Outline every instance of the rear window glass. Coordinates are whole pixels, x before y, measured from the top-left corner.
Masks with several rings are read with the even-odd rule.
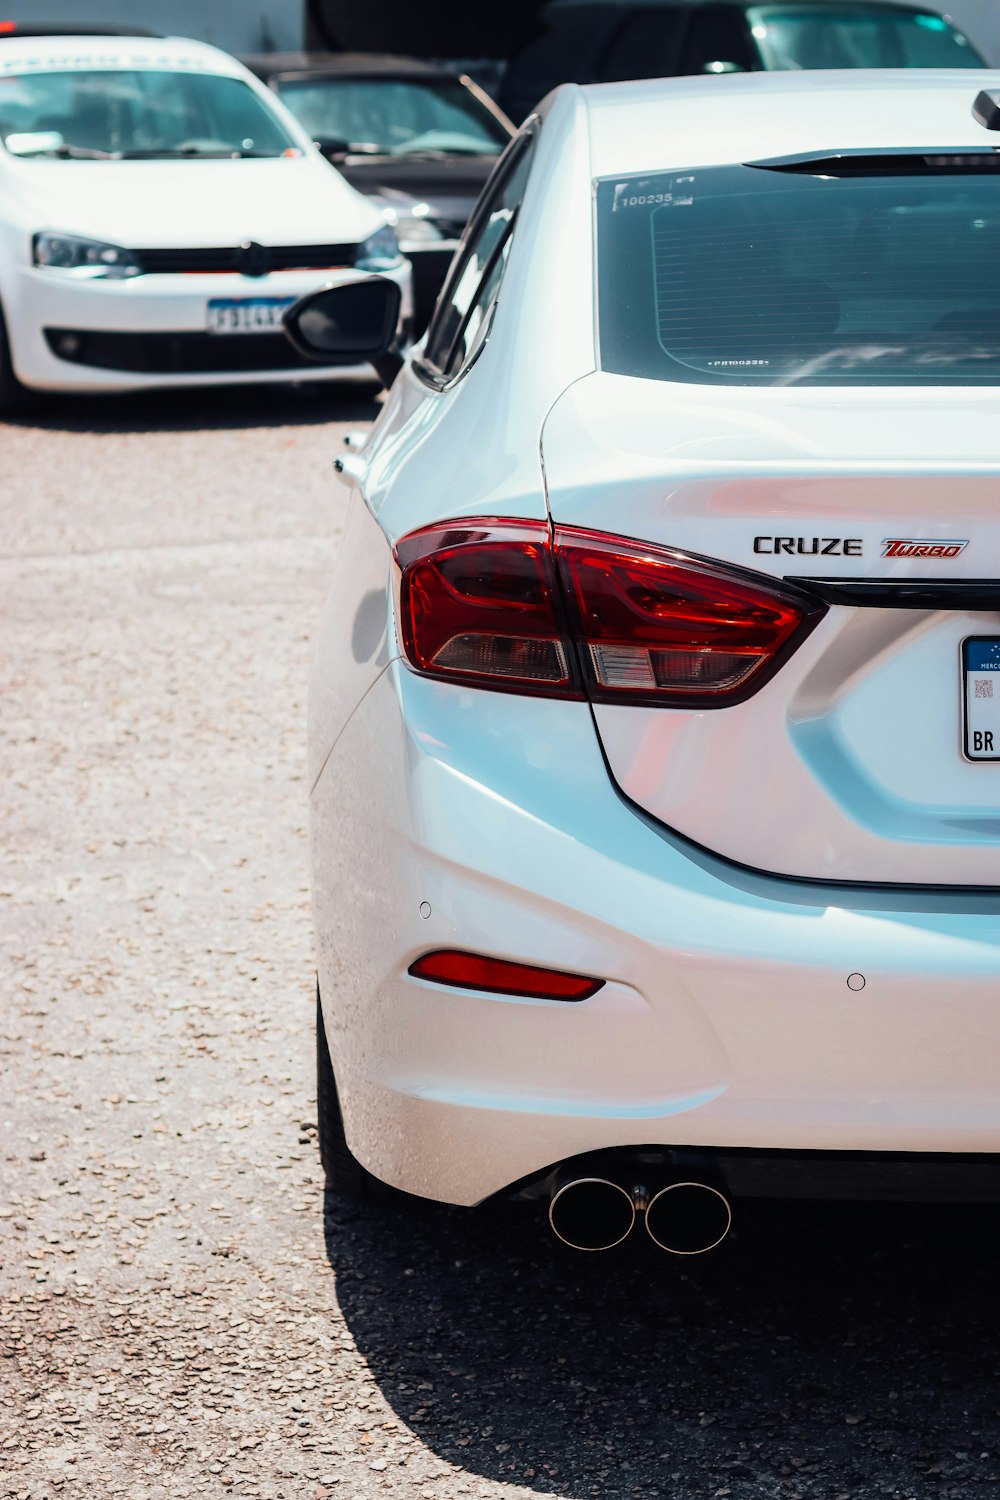
[[[995,251],[1000,224],[1000,173],[826,177],[740,166],[724,166],[638,178],[600,181],[596,186],[599,330],[602,368],[649,378],[722,384],[997,383],[1000,378],[1000,284]]]

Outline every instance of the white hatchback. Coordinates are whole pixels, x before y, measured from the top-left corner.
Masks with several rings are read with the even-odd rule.
[[[410,313],[410,271],[380,213],[332,168],[283,106],[242,66],[215,48],[182,39],[111,37],[49,37],[0,40],[0,401],[11,399],[19,384],[38,390],[90,391],[303,378],[302,364],[280,332],[281,313],[305,292],[366,268],[394,278],[403,290],[403,317]],[[356,378],[371,373],[348,356],[309,371],[310,379]]]
[[[561,1238],[591,1250],[617,1242],[640,1220],[660,1246],[688,1254],[725,1236],[733,1195],[1000,1195],[1000,292],[994,246],[1000,226],[1000,75],[898,72],[747,76],[557,90],[518,134],[479,202],[424,343],[407,360],[366,445],[340,462],[356,488],[315,661],[310,735],[321,1135],[332,1181],[361,1192],[375,1180],[459,1205],[511,1190],[543,1198]],[[356,288],[340,287],[291,312],[289,329],[323,355]]]

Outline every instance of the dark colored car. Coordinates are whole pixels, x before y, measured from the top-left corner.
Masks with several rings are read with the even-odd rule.
[[[972,68],[986,65],[971,43],[949,21],[930,9],[903,6],[883,0],[773,0],[770,4],[748,0],[665,0],[658,4],[613,4],[598,0],[555,0],[543,9],[539,34],[510,61],[500,99],[510,119],[521,121],[551,89],[564,82],[597,83],[694,74],[766,70],[927,67]]]
[[[413,267],[416,328],[425,327],[459,238],[480,191],[512,132],[511,124],[489,97],[469,79],[416,60],[379,55],[302,53],[264,55],[242,59],[277,95],[312,135],[330,161],[354,187],[379,203]]]

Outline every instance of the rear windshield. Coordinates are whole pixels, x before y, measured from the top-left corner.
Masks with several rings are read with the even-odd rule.
[[[724,384],[997,383],[1000,378],[1000,280],[997,251],[1000,222],[1000,171],[949,173],[834,177],[812,170],[778,171],[740,165],[596,183],[599,331],[602,368],[620,373],[666,380]]]

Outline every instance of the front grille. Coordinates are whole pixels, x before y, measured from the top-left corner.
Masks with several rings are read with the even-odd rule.
[[[143,374],[233,373],[243,371],[279,371],[291,369],[316,370],[316,364],[300,356],[282,333],[248,334],[229,336],[205,333],[142,333],[46,328],[44,334],[50,350],[59,358],[78,365]]]
[[[133,252],[143,272],[150,274],[175,274],[237,272],[259,276],[271,271],[342,268],[354,265],[358,248],[356,243],[297,246],[255,246],[256,260],[253,270],[247,271],[247,252],[242,246],[190,249],[186,248],[144,249]]]

